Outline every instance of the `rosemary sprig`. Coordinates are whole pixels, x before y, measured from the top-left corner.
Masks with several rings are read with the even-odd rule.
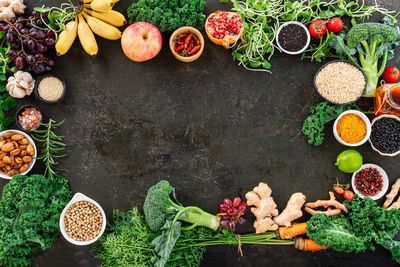
[[[37,141],[43,143],[40,155],[36,158],[42,160],[45,165],[45,170],[44,175],[49,178],[53,178],[54,176],[58,176],[58,172],[64,170],[58,167],[57,168],[58,163],[55,159],[64,157],[68,154],[59,154],[59,152],[64,150],[67,146],[62,142],[65,136],[59,136],[55,134],[53,130],[56,129],[63,124],[65,120],[58,123],[54,120],[50,119],[48,123],[39,123],[46,129],[40,130],[33,130],[34,134],[31,136]]]

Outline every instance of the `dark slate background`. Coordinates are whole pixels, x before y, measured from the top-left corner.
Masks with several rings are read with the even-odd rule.
[[[326,126],[326,141],[319,147],[309,146],[300,130],[311,105],[322,101],[313,89],[312,78],[321,64],[301,61],[299,57],[277,55],[272,58],[272,75],[247,71],[234,62],[229,51],[213,44],[207,38],[204,53],[197,61],[189,64],[177,61],[169,51],[168,42],[170,33],[164,33],[162,51],[155,59],[144,63],[135,63],[125,57],[118,41],[110,41],[98,38],[99,54],[94,59],[86,55],[77,40],[68,54],[56,59],[55,73],[64,76],[68,87],[66,96],[62,104],[52,105],[38,104],[47,118],[67,121],[57,132],[66,136],[69,156],[61,161],[73,192],[82,192],[100,203],[110,219],[113,209],[128,210],[134,206],[142,207],[147,189],[161,179],[167,179],[176,187],[178,198],[185,205],[196,205],[215,214],[219,203],[226,197],[242,196],[263,180],[273,189],[273,197],[282,211],[290,195],[295,192],[303,192],[309,201],[327,198],[337,176],[343,184],[350,182],[351,175],[341,173],[334,165],[337,155],[347,148],[337,143],[332,134],[332,122]],[[312,253],[299,251],[290,246],[262,246],[248,245],[243,248],[244,256],[240,257],[235,246],[209,247],[201,266],[395,266],[389,252],[379,247],[373,252],[354,254],[343,254],[330,251]],[[33,266],[94,266],[99,263],[90,252],[91,246],[81,247],[72,245],[60,236],[50,249],[40,253]],[[362,153],[365,163],[376,163],[385,169],[392,183],[400,176],[399,158],[385,158],[372,151],[368,143],[357,149]],[[208,0],[205,13],[230,9],[231,3],[223,4],[216,0]],[[26,0],[29,8],[42,5],[60,6],[61,0]],[[245,218],[250,222],[238,230],[242,233],[252,232],[253,215],[249,212]],[[379,0],[388,9],[400,9],[400,3],[395,0]],[[124,13],[131,0],[122,0],[114,8]],[[18,103],[36,103],[33,96]],[[38,163],[31,173],[42,171],[42,166]],[[391,64],[399,64],[399,56]],[[2,179],[0,186],[8,182]]]

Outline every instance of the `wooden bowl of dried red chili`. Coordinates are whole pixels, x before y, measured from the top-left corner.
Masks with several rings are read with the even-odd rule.
[[[204,49],[204,39],[201,33],[196,29],[192,27],[185,26],[180,28],[173,32],[170,38],[170,43],[169,41],[171,51],[175,57],[179,60],[183,62],[191,62],[199,58],[202,53]]]

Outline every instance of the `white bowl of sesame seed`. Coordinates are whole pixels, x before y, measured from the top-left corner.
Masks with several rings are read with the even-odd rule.
[[[81,246],[89,245],[97,241],[104,233],[106,226],[106,216],[104,211],[100,205],[97,202],[81,193],[76,193],[71,200],[62,211],[59,222],[60,229],[63,236],[70,243]]]

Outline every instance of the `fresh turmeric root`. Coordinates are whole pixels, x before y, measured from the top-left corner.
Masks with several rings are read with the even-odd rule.
[[[305,206],[305,211],[312,215],[314,215],[318,213],[323,213],[329,216],[337,215],[341,213],[341,211],[343,211],[348,214],[348,209],[341,203],[337,201],[335,197],[333,192],[329,191],[330,199],[328,200],[317,200],[316,202],[306,203]],[[319,207],[323,207],[327,209],[328,210],[324,211],[316,210],[314,209]],[[335,207],[335,209],[331,209],[331,207]]]
[[[306,229],[307,223],[305,222],[303,223],[295,223],[288,227],[279,227],[279,228],[276,232],[277,237],[281,239],[291,239],[297,236],[305,234],[307,232]]]
[[[393,185],[391,190],[389,194],[386,195],[386,200],[383,205],[383,208],[387,209],[391,209],[394,208],[399,209],[400,207],[400,197],[398,198],[396,202],[392,204],[393,201],[400,189],[400,179],[399,177]],[[390,206],[391,203],[392,205]]]
[[[324,250],[330,248],[327,246],[321,246],[316,243],[312,240],[308,238],[301,237],[297,237],[295,241],[295,248],[300,250],[307,251],[315,251]]]

